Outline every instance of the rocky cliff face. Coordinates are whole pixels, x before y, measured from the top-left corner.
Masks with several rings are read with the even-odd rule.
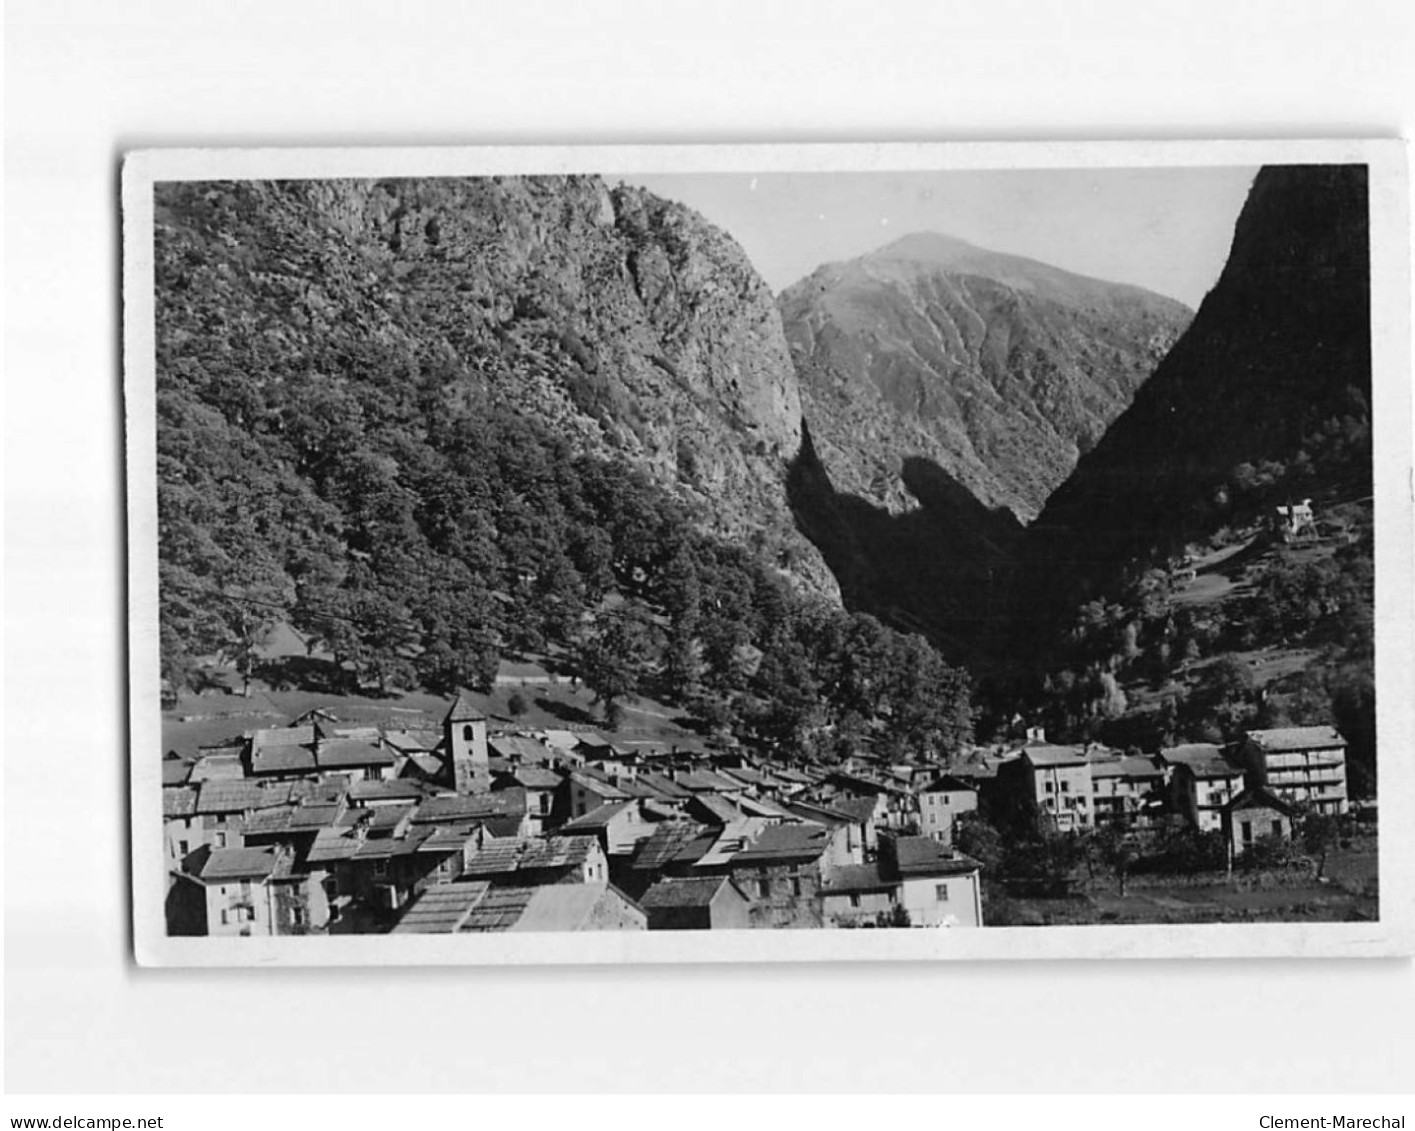
[[[1345,431],[1358,437],[1368,416],[1371,378],[1367,182],[1364,166],[1281,166],[1262,169],[1239,218],[1226,267],[1183,337],[1096,447],[1055,493],[1021,547],[1016,596],[1025,623],[1063,614],[1111,584],[1118,575],[1233,520],[1245,464],[1311,495],[1339,487],[1350,497],[1370,494],[1369,442],[1336,443]]]
[[[773,297],[735,242],[695,213],[634,188],[611,188],[594,176],[267,183],[197,186],[159,196],[159,223],[201,228],[237,245],[212,250],[233,259],[229,285],[256,292],[252,330],[266,335],[272,321],[295,354],[306,336],[393,345],[443,376],[441,394],[454,397],[473,386],[547,422],[580,451],[623,455],[694,508],[705,528],[770,553],[806,587],[832,592],[832,579],[791,521],[784,494],[784,469],[799,446],[801,413],[797,385]],[[297,358],[271,362],[298,370]]]
[[[994,253],[939,234],[914,234],[849,263],[827,265],[784,292],[780,299],[784,327],[801,380],[803,405],[821,461],[840,489],[896,512],[906,505],[909,489],[901,474],[905,460],[926,460],[955,480],[987,508],[1007,507],[1025,522],[1035,516],[1047,497],[1122,410],[1186,326],[1191,312],[1175,301],[1135,288],[1082,277],[1022,258]]]

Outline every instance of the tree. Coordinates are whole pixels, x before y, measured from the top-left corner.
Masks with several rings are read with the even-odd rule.
[[[954,823],[954,845],[961,852],[979,862],[984,875],[992,876],[997,874],[1004,862],[1005,848],[1002,836],[979,812],[969,812],[957,818]]]
[[[1317,878],[1322,878],[1330,849],[1337,842],[1339,835],[1339,825],[1337,819],[1333,816],[1315,810],[1308,813],[1302,818],[1300,826],[1300,836],[1304,851],[1309,855],[1317,857]]]
[[[1118,882],[1120,896],[1125,897],[1127,879],[1131,868],[1139,858],[1138,844],[1130,833],[1119,825],[1112,823],[1101,826],[1090,838],[1089,847],[1093,856],[1114,872]]]
[[[631,602],[589,634],[579,653],[580,676],[603,709],[605,720],[610,729],[616,729],[622,719],[623,703],[639,695],[643,680],[651,668],[655,653],[652,624],[643,606]]]

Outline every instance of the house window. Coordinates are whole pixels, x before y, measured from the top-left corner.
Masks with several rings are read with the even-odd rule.
[[[539,799],[539,808],[542,815],[549,814],[551,806],[551,796],[547,793],[541,793]]]
[[[770,897],[770,883],[769,879],[762,878],[757,880],[757,886],[758,896],[764,899]]]
[[[214,847],[223,848],[227,846],[227,834],[223,831],[217,831],[214,836]]]
[[[793,876],[791,879],[791,889],[793,897],[799,897],[801,894],[801,879],[797,876]]]
[[[220,921],[223,926],[228,924],[228,911],[223,909],[220,913]]]
[[[1248,821],[1244,821],[1240,824],[1242,840],[1244,844],[1250,844],[1253,839],[1252,823]]]
[[[189,854],[189,842],[185,840],[181,840],[178,844],[178,852],[179,856],[184,857]]]
[[[1276,837],[1282,837],[1282,825],[1280,820],[1274,820],[1272,823],[1272,834]]]
[[[1047,793],[1055,793],[1055,783],[1051,781],[1047,781],[1045,784],[1045,789]]]
[[[936,902],[947,902],[949,898],[949,889],[947,883],[941,883],[936,885],[935,890],[935,896]]]
[[[945,805],[949,805],[951,803],[951,799],[948,795],[944,795],[941,802]]]
[[[1062,781],[1060,787],[1062,792],[1065,793],[1069,792],[1069,788],[1070,784],[1069,781]]]
[[[860,904],[860,896],[857,894],[851,894],[849,898],[850,908],[859,908]]]
[[[474,729],[472,725],[465,725],[462,732],[462,736],[465,741],[474,741]]]
[[[302,908],[296,906],[291,908],[291,923],[295,926],[301,926],[304,922],[304,913]]]
[[[386,879],[389,873],[389,862],[386,860],[375,860],[372,866],[372,874],[374,878],[379,880]]]

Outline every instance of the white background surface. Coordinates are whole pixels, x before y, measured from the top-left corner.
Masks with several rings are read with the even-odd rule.
[[[1415,979],[1410,962],[1117,962],[736,968],[138,971],[129,959],[122,611],[122,432],[118,358],[117,155],[151,145],[880,140],[1395,135],[1415,129],[1415,18],[1402,3],[1081,3],[897,4],[618,4],[294,4],[15,3],[6,6],[5,741],[6,1086],[10,1091],[788,1089],[1381,1091],[1415,1086]]]

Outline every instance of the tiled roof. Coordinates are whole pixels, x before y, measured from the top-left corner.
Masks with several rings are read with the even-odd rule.
[[[645,785],[667,799],[674,800],[685,799],[692,796],[692,792],[672,780],[665,775],[655,772],[646,772],[638,775],[637,779],[640,785]]]
[[[611,886],[598,884],[561,884],[537,887],[522,913],[509,929],[516,932],[537,932],[570,931],[584,929],[598,905],[605,899],[619,899],[626,903],[631,902]]]
[[[524,789],[512,788],[491,793],[472,796],[452,795],[438,795],[423,802],[412,817],[416,824],[483,820],[494,817],[518,817],[526,813],[526,795]]]
[[[349,785],[348,794],[351,800],[362,802],[404,800],[421,800],[425,795],[425,791],[415,782],[393,779],[395,780],[357,781]]]
[[[765,799],[740,796],[733,802],[743,813],[749,816],[755,816],[775,818],[788,818],[790,813],[783,807]]]
[[[351,829],[321,828],[316,834],[315,839],[306,856],[307,863],[323,863],[352,858],[358,851],[360,840]]]
[[[572,783],[607,800],[621,800],[626,799],[628,795],[622,790],[607,781],[603,776],[582,769],[574,771],[571,775]]]
[[[768,819],[756,817],[743,817],[714,830],[716,836],[706,850],[692,863],[695,869],[714,869],[720,866],[730,866],[737,854],[752,846],[763,831],[771,825]]]
[[[1172,765],[1184,765],[1197,778],[1204,779],[1241,777],[1243,769],[1228,761],[1220,747],[1212,744],[1187,744],[1160,750],[1160,758]]]
[[[243,824],[242,831],[244,836],[277,834],[289,832],[291,817],[295,810],[290,805],[254,812]]]
[[[887,890],[898,885],[898,880],[886,879],[877,863],[841,866],[832,870],[831,874],[823,886],[823,891],[827,894],[842,894],[872,892]]]
[[[1307,726],[1247,731],[1247,737],[1264,751],[1277,752],[1346,746],[1346,740],[1331,726]]]
[[[429,934],[452,933],[458,930],[476,905],[486,894],[490,885],[485,881],[455,882],[430,886],[408,907],[393,930],[392,934]]]
[[[1083,747],[1046,745],[1038,745],[1026,746],[1023,750],[1023,756],[1035,766],[1051,766],[1083,764],[1088,761],[1087,751]]]
[[[877,799],[873,797],[850,797],[846,796],[833,798],[829,803],[829,808],[834,811],[846,815],[857,823],[866,824],[873,820],[877,807]]]
[[[371,766],[391,766],[397,761],[396,755],[392,751],[361,739],[341,738],[322,742],[315,753],[320,769],[332,769]]]
[[[694,793],[703,792],[725,793],[737,792],[742,788],[739,784],[709,770],[702,769],[687,771],[679,774],[675,780],[680,787]]]
[[[440,758],[431,754],[420,754],[414,753],[409,756],[409,763],[416,767],[425,778],[436,778],[444,772],[444,764]]]
[[[180,786],[176,787],[163,787],[163,814],[165,818],[187,817],[194,815],[197,796],[197,790],[192,788]]]
[[[577,867],[584,864],[597,842],[587,837],[554,837],[549,839],[533,838],[512,838],[490,841],[466,860],[464,874],[470,876],[492,876],[528,871]]]
[[[411,855],[417,852],[423,842],[432,835],[433,829],[424,828],[410,830],[404,836],[384,835],[368,835],[358,847],[354,855],[358,859],[377,859]]]
[[[389,730],[384,732],[384,743],[400,752],[408,754],[430,752],[436,750],[443,737],[439,732],[430,730],[406,731]]]
[[[170,759],[163,759],[161,764],[162,782],[164,786],[181,785],[187,781],[192,768],[192,763],[181,759]]]
[[[508,777],[527,788],[536,789],[555,789],[564,781],[564,777],[555,771],[535,766],[519,766],[508,771]]]
[[[538,889],[533,887],[490,887],[469,912],[458,929],[463,932],[488,932],[509,930],[520,918]]]
[[[236,781],[217,780],[204,782],[201,786],[195,812],[206,814],[241,812],[248,810],[267,808],[286,804],[289,796],[288,788],[267,789],[262,783],[248,780]]]
[[[413,813],[415,806],[411,804],[377,806],[367,811],[369,830],[382,830],[395,828]]]
[[[666,877],[659,880],[644,893],[639,902],[644,909],[665,908],[707,907],[716,896],[724,885],[731,883],[730,877],[722,875],[697,877]]]
[[[478,826],[471,824],[465,825],[435,826],[426,838],[416,847],[419,853],[435,854],[462,851]]]
[[[313,745],[315,734],[313,726],[265,729],[256,731],[251,738],[251,767],[253,773],[294,772],[313,771],[316,767]]]
[[[894,853],[898,871],[902,877],[962,874],[977,870],[980,866],[978,862],[945,846],[939,842],[924,836],[901,836],[894,841]]]
[[[455,722],[484,720],[486,716],[484,712],[473,703],[466,692],[459,691],[444,717],[444,722],[450,721]]]
[[[239,754],[225,753],[215,753],[201,756],[192,766],[188,778],[192,782],[201,782],[217,780],[238,780],[244,778],[244,771]]]
[[[921,792],[977,792],[974,782],[955,773],[950,773],[939,776],[922,789]]]
[[[580,831],[594,832],[605,828],[613,819],[632,805],[632,801],[626,800],[617,802],[610,802],[599,806],[585,814],[561,826],[557,831],[565,833]]]
[[[288,783],[290,800],[310,804],[337,804],[344,798],[348,787],[342,780],[322,781],[297,780]]]
[[[1092,766],[1092,778],[1161,778],[1165,772],[1148,756],[1132,756],[1109,761],[1096,762]]]
[[[1222,807],[1222,811],[1232,813],[1240,810],[1263,809],[1271,809],[1289,817],[1294,815],[1296,811],[1292,806],[1266,790],[1258,787],[1243,790]]]
[[[295,746],[306,746],[312,744],[316,737],[315,728],[311,725],[275,728],[262,728],[253,732],[251,738],[252,748],[256,750]]]
[[[500,756],[510,760],[530,764],[541,764],[556,756],[556,752],[539,740],[523,736],[507,735],[499,735],[488,738],[488,745],[491,751]]]
[[[817,824],[782,824],[766,828],[749,847],[732,857],[732,864],[763,864],[775,861],[808,860],[818,859],[827,848],[829,840],[829,831]]]
[[[689,810],[697,810],[696,815],[701,817],[705,814],[710,823],[726,824],[743,816],[743,811],[727,799],[711,793],[703,793],[693,797],[688,806]]]
[[[274,847],[258,848],[214,848],[200,868],[200,878],[207,882],[219,882],[225,880],[256,879],[263,880],[288,871],[288,864]]]
[[[685,863],[697,860],[712,846],[717,834],[706,826],[693,822],[679,821],[662,823],[640,846],[633,859],[632,867],[637,870],[657,870],[671,863]]]

